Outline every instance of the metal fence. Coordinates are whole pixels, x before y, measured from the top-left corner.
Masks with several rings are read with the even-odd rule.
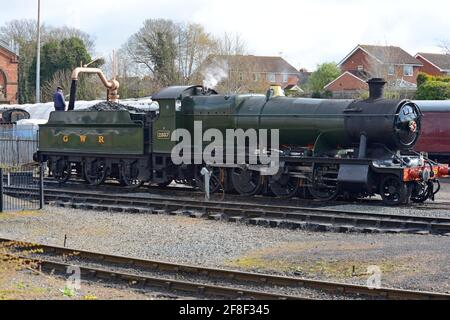
[[[0,168],[0,212],[11,211],[38,210],[44,207],[44,166],[22,166],[20,167],[16,167]]]
[[[14,127],[1,126],[0,129],[0,164],[3,166],[17,166],[32,163],[33,161],[33,154],[37,152],[38,144],[37,131],[32,129],[18,130]]]

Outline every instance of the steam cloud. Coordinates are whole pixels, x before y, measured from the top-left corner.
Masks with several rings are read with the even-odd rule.
[[[206,68],[203,72],[204,79],[203,82],[203,86],[207,88],[213,89],[222,81],[228,77],[228,73],[229,69],[228,64],[225,60],[217,60],[211,65]]]

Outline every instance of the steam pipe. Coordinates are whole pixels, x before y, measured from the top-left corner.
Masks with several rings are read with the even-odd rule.
[[[78,80],[72,80],[70,92],[70,98],[69,102],[68,111],[73,111],[74,109],[76,99],[76,95],[77,89]]]
[[[364,133],[362,133],[360,137],[360,141],[358,158],[361,159],[365,159],[367,155],[367,135]]]
[[[101,69],[97,68],[79,67],[73,70],[72,77],[72,81],[70,94],[70,98],[68,110],[70,111],[74,110],[76,97],[77,87],[78,82],[80,73],[84,73],[97,74],[105,87],[107,88],[108,95],[107,96],[107,101],[117,102],[119,98],[118,93],[119,86],[120,86],[118,81],[114,79],[108,81]]]

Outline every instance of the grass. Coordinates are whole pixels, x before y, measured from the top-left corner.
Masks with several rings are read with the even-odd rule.
[[[251,251],[244,255],[227,263],[227,266],[247,270],[253,270],[282,273],[296,273],[306,277],[313,276],[320,276],[328,278],[348,279],[349,278],[367,278],[367,268],[370,266],[378,266],[384,274],[410,275],[422,272],[426,269],[428,259],[432,257],[420,257],[404,255],[389,257],[371,258],[369,253],[371,249],[379,249],[383,247],[378,244],[356,244],[346,243],[321,241],[323,242],[311,242],[285,243],[271,247],[263,248]],[[364,253],[360,259],[355,255],[358,251]]]
[[[367,275],[367,269],[369,266],[376,265],[382,270],[383,274],[396,273],[416,273],[421,270],[409,262],[409,259],[391,259],[358,261],[356,260],[326,260],[322,259],[314,260],[308,260],[295,262],[281,259],[276,259],[252,256],[245,256],[229,262],[227,266],[236,267],[247,270],[261,270],[284,273],[298,273],[307,276],[322,276],[332,278],[365,278]]]
[[[38,210],[25,210],[21,211],[16,211],[6,212],[0,213],[0,219],[7,219],[19,217],[37,217],[41,215],[42,213],[42,211]]]

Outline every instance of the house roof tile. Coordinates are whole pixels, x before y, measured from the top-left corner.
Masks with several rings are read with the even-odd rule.
[[[268,73],[272,72],[276,73],[280,73],[299,74],[299,71],[281,57],[269,56],[240,55],[216,55],[215,58],[227,60],[227,59],[231,60],[231,65],[238,63],[240,64],[244,64],[248,66],[253,66],[254,72]]]
[[[423,53],[418,53],[418,55],[419,55],[433,64],[443,71],[450,71],[450,54],[443,54]]]
[[[361,45],[359,46],[380,61],[387,64],[405,64],[422,65],[422,63],[404,50],[402,48],[394,46],[387,46],[365,45]]]
[[[341,65],[347,61],[353,54],[359,50],[363,50],[364,51],[373,58],[384,64],[390,64],[403,65],[407,64],[412,65],[422,66],[422,63],[414,57],[401,48],[400,47],[390,46],[363,45],[362,45],[359,45],[338,64]]]

